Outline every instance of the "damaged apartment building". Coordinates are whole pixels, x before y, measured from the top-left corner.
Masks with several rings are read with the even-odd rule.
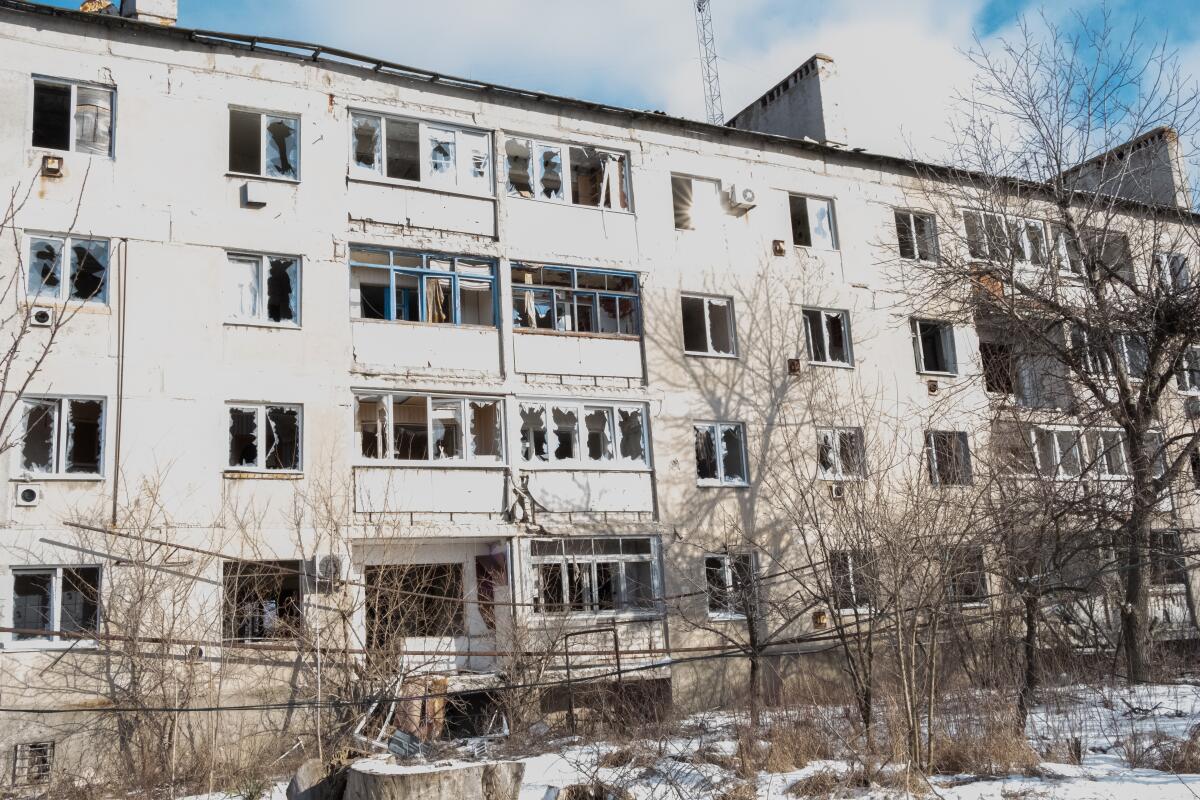
[[[724,127],[442,76],[315,45],[180,29],[175,0],[89,3],[87,12],[0,0],[0,160],[23,193],[0,257],[32,311],[21,359],[46,348],[27,385],[4,387],[17,398],[3,466],[9,492],[0,506],[0,693],[2,706],[87,711],[85,675],[106,647],[108,588],[145,563],[191,584],[164,637],[190,642],[178,652],[216,670],[226,654],[274,653],[336,615],[342,643],[397,676],[392,687],[435,686],[439,709],[372,706],[357,735],[383,747],[403,716],[414,736],[501,732],[508,722],[467,720],[517,655],[546,660],[538,679],[597,676],[686,708],[714,706],[740,693],[744,663],[676,655],[719,651],[746,626],[740,591],[768,561],[789,558],[792,534],[757,498],[776,397],[753,387],[788,384],[789,361],[839,381],[886,383],[896,438],[927,443],[933,476],[946,486],[969,480],[971,454],[982,445],[969,411],[1014,388],[1008,369],[970,381],[1005,351],[970,328],[900,314],[882,298],[881,260],[937,258],[938,231],[930,211],[914,205],[909,162],[850,149],[839,119],[834,62],[817,55]],[[36,781],[64,749],[63,720],[26,715],[0,727],[13,781]],[[862,468],[862,422],[815,428],[802,458],[810,478],[839,486]],[[1193,629],[1182,571],[1165,580],[1179,630]],[[223,703],[262,699],[271,681],[229,681]],[[962,400],[927,426],[938,381]],[[64,659],[78,665],[66,692],[52,678]],[[771,321],[783,315],[804,333],[784,338]],[[802,303],[783,302],[787,280],[802,288]],[[546,690],[545,709],[568,702]]]

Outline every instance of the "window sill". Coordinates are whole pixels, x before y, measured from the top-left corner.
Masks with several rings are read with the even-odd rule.
[[[86,158],[90,160],[96,160],[115,161],[115,157],[113,153],[105,154],[87,153],[87,152],[71,150],[62,150],[54,148],[36,146],[32,144],[28,146],[28,152],[43,155],[51,155],[61,157],[73,157]]]
[[[251,328],[264,329],[287,330],[301,330],[302,328],[300,324],[278,323],[267,321],[237,320],[228,320],[223,323],[226,328]]]
[[[392,325],[402,327],[409,327],[432,328],[473,330],[499,332],[498,326],[494,325],[439,323],[424,322],[407,320],[393,320],[357,317],[351,319],[351,323],[358,323]]]
[[[735,361],[739,359],[739,355],[736,353],[729,354],[723,353],[701,352],[684,350],[684,355],[688,357],[697,358],[708,358]]]
[[[267,650],[277,650],[281,648],[288,649],[296,646],[297,641],[295,637],[280,637],[271,639],[265,638],[248,640],[234,639],[222,639],[221,646],[225,648],[241,648]]]
[[[985,609],[989,607],[989,602],[985,601],[959,601],[955,600],[954,603],[961,609],[968,610]]]
[[[735,613],[715,613],[710,611],[708,614],[708,619],[713,622],[745,622],[747,618],[745,614]]]
[[[536,335],[561,336],[579,338],[588,338],[640,342],[641,335],[615,333],[593,332],[566,331],[538,328],[514,327],[514,333]]]
[[[108,315],[113,313],[108,301],[71,299],[66,300],[41,296],[25,296],[22,307],[27,309],[46,308],[63,311],[68,314],[83,313],[87,314]]]
[[[696,483],[698,488],[721,488],[740,489],[749,488],[749,482],[725,482],[705,481],[701,480]]]
[[[828,368],[840,369],[853,371],[855,369],[855,365],[851,363],[831,362],[809,361],[806,363],[810,366]]]
[[[846,607],[844,608],[838,608],[835,613],[840,617],[871,617],[871,611],[869,607]]]
[[[301,183],[299,179],[242,173],[227,171],[224,177],[240,180],[254,180],[273,183],[297,186]]]
[[[303,472],[294,471],[238,470],[229,469],[223,472],[224,480],[280,480],[291,481],[302,480],[304,476]]]
[[[818,475],[816,479],[831,483],[858,483],[866,480],[865,476],[861,475],[827,476]]]
[[[360,459],[353,463],[354,468],[414,469],[446,469],[465,470],[498,471],[506,469],[507,465],[501,461],[477,462],[468,462],[457,460],[404,461],[383,459],[374,460]]]
[[[533,472],[607,472],[645,474],[651,474],[653,471],[652,467],[642,464],[629,464],[617,463],[613,464],[595,463],[579,461],[529,462],[522,460],[519,468]]]
[[[532,615],[534,620],[553,621],[569,618],[574,620],[587,619],[607,620],[616,619],[627,621],[635,621],[650,622],[662,620],[664,615],[654,611],[632,611],[628,610],[616,611],[538,611],[534,610]]]
[[[524,197],[511,193],[506,195],[509,199],[513,199],[528,202],[592,211],[601,211],[623,215],[634,216],[634,211],[626,209],[618,209],[572,203],[565,200],[557,200],[545,199],[538,197]]]
[[[19,641],[11,640],[0,643],[0,650],[7,652],[59,652],[67,650],[94,650],[98,648],[98,641],[90,639],[60,640],[56,641],[44,640],[27,640]]]
[[[495,202],[497,198],[495,192],[487,193],[472,192],[452,187],[436,186],[415,181],[389,178],[373,173],[360,173],[352,168],[347,177],[348,182],[387,187],[410,189],[425,192],[458,196]]]
[[[799,251],[813,253],[840,253],[840,248],[822,248],[806,245],[797,244],[793,243],[793,248]]]
[[[98,483],[104,481],[104,475],[100,474],[44,473],[29,473],[25,472],[9,478],[10,483],[70,482],[91,483]]]
[[[917,374],[918,378],[958,378],[960,374],[952,372],[942,372],[921,370],[917,370]]]

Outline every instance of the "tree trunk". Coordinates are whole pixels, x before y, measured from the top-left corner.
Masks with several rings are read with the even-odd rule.
[[[1124,581],[1125,595],[1121,610],[1122,633],[1121,641],[1126,657],[1127,680],[1132,683],[1148,683],[1151,679],[1150,654],[1151,646],[1148,621],[1148,591],[1146,569],[1147,524],[1143,522],[1136,525],[1130,535],[1127,552]]]
[[[1024,629],[1023,646],[1024,664],[1023,679],[1018,698],[1016,727],[1018,735],[1024,735],[1028,714],[1034,702],[1038,679],[1038,625],[1039,597],[1032,593],[1026,593],[1023,598],[1024,606]]]

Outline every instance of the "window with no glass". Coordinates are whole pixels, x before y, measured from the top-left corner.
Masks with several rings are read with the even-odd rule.
[[[957,365],[953,331],[953,327],[950,323],[932,320],[913,319],[911,323],[915,358],[918,372],[950,374],[957,374]]]
[[[839,249],[833,211],[833,200],[822,198],[793,194],[788,197],[793,243],[798,246],[820,249],[832,250]]]
[[[633,273],[581,269],[561,266],[514,264],[511,271],[513,291],[513,323],[516,328],[585,333],[603,333],[633,336],[640,335],[640,292],[637,275]]]
[[[645,407],[640,405],[582,403],[567,401],[541,401],[521,400],[520,405],[522,459],[528,463],[576,463],[586,467],[618,466],[635,467],[645,466],[649,463],[645,424]]]
[[[699,485],[726,485],[743,486],[748,484],[748,474],[745,443],[745,429],[742,423],[711,422],[694,424],[695,451],[697,470],[697,481]]]
[[[229,405],[229,456],[228,467],[233,470],[258,471],[297,471],[301,470],[302,430],[302,408],[296,405],[252,404]]]
[[[818,477],[825,480],[842,480],[865,477],[866,472],[865,450],[862,430],[858,428],[828,428],[817,430],[818,460]]]
[[[507,190],[509,196],[594,207],[625,210],[630,209],[626,153],[593,146],[571,145],[510,137],[505,143]]]
[[[962,604],[974,604],[986,602],[988,592],[983,549],[975,546],[959,546],[952,551],[948,560],[948,592],[951,602]]]
[[[932,484],[941,486],[970,484],[972,480],[972,473],[968,438],[966,433],[961,431],[929,431],[926,436],[926,445],[929,473]]]
[[[894,212],[895,223],[900,257],[904,259],[926,261],[935,261],[937,257],[937,245],[933,215],[899,209]]]
[[[753,600],[752,592],[756,590],[754,579],[753,555],[751,553],[708,555],[704,560],[708,611],[711,616],[744,618]]]
[[[356,319],[370,319],[452,325],[480,325],[493,327],[497,324],[494,262],[489,260],[458,256],[364,247],[350,247],[351,280],[351,316]]]
[[[300,259],[286,256],[231,254],[228,258],[229,319],[238,322],[265,322],[296,326],[300,325]]]
[[[31,144],[35,147],[105,156],[113,155],[113,115],[115,92],[112,88],[41,78],[34,78],[33,117]]]
[[[719,181],[672,174],[671,179],[675,228],[679,230],[694,230],[711,226],[717,223],[723,210],[720,195],[720,186]]]
[[[241,174],[299,180],[300,143],[299,139],[300,121],[298,117],[235,109],[229,109],[229,171]]]
[[[50,398],[26,397],[22,402],[22,414],[20,423],[21,443],[18,453],[19,471],[39,475],[60,475],[99,476],[103,469],[104,400],[99,398]]]
[[[436,638],[458,636],[465,632],[463,563],[398,564],[368,566],[363,574],[367,588],[364,608],[368,648],[372,650],[388,650],[403,646],[400,640],[411,637]]]
[[[832,605],[841,610],[863,609],[871,607],[872,598],[871,589],[875,580],[874,569],[874,553],[865,549],[844,549],[829,551],[829,565],[832,595]]]
[[[560,539],[535,539],[530,544],[535,581],[535,613],[598,613],[628,611],[654,611],[656,603],[657,564],[653,538],[598,538],[569,537]]]
[[[503,442],[501,401],[495,398],[363,393],[355,396],[355,426],[360,456],[365,459],[410,462],[455,462],[497,464],[503,457]]]
[[[75,300],[106,304],[108,295],[110,240],[105,239],[45,234],[33,234],[28,237],[27,295],[32,298],[58,301]]]
[[[481,194],[492,194],[491,137],[487,132],[422,121],[390,117],[364,112],[354,112],[351,116],[352,138],[352,163],[355,173],[366,176],[376,176]]]
[[[224,603],[223,638],[228,641],[250,642],[292,638],[298,633],[303,620],[303,611],[301,589],[301,562],[293,560],[278,561],[243,561],[225,562],[223,570]]]
[[[13,768],[13,784],[18,787],[45,784],[50,781],[53,768],[55,744],[52,740],[17,744],[14,749]]]
[[[737,352],[735,323],[732,298],[690,295],[681,295],[684,350],[686,354],[734,356]]]
[[[808,358],[811,363],[832,366],[852,366],[853,362],[848,311],[840,310],[806,309],[802,311]]]
[[[15,630],[12,635],[14,641],[53,641],[76,642],[98,632],[100,610],[100,568],[96,566],[66,566],[60,567],[13,568],[12,625]]]

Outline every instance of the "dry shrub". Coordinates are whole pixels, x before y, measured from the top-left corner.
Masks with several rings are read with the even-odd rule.
[[[616,768],[628,766],[634,761],[635,753],[632,747],[623,747],[607,752],[600,757],[597,762],[600,767],[609,768]]]
[[[754,784],[748,783],[741,783],[731,788],[717,796],[716,800],[756,800],[757,796],[757,790]]]
[[[798,780],[787,789],[787,793],[796,797],[819,798],[830,798],[836,790],[845,786],[843,776],[832,770],[821,770]]]
[[[751,778],[760,771],[776,773],[789,772],[806,767],[812,760],[830,758],[832,754],[828,741],[813,728],[802,725],[780,722],[761,734],[753,729],[741,728],[738,732],[735,770],[742,778]]]
[[[1149,767],[1160,771],[1178,774],[1200,774],[1200,724],[1190,729],[1186,738],[1182,739],[1164,736],[1158,738],[1157,746],[1151,750],[1147,759]]]
[[[787,789],[787,793],[797,797],[820,798],[836,797],[839,790],[854,790],[856,796],[864,789],[878,788],[905,793],[910,796],[923,796],[929,792],[929,784],[916,774],[909,774],[902,770],[867,769],[859,766],[843,774],[826,769],[800,779]]]
[[[965,774],[992,776],[1007,775],[1015,772],[1032,773],[1041,761],[1024,736],[1018,734],[1008,726],[989,727],[979,731],[963,730],[955,732],[953,736],[940,736],[935,739],[930,770],[932,774],[950,775]]]
[[[738,772],[740,767],[740,756],[729,755],[706,745],[696,752],[693,758],[693,763],[700,764],[706,763],[714,765],[730,772]]]

